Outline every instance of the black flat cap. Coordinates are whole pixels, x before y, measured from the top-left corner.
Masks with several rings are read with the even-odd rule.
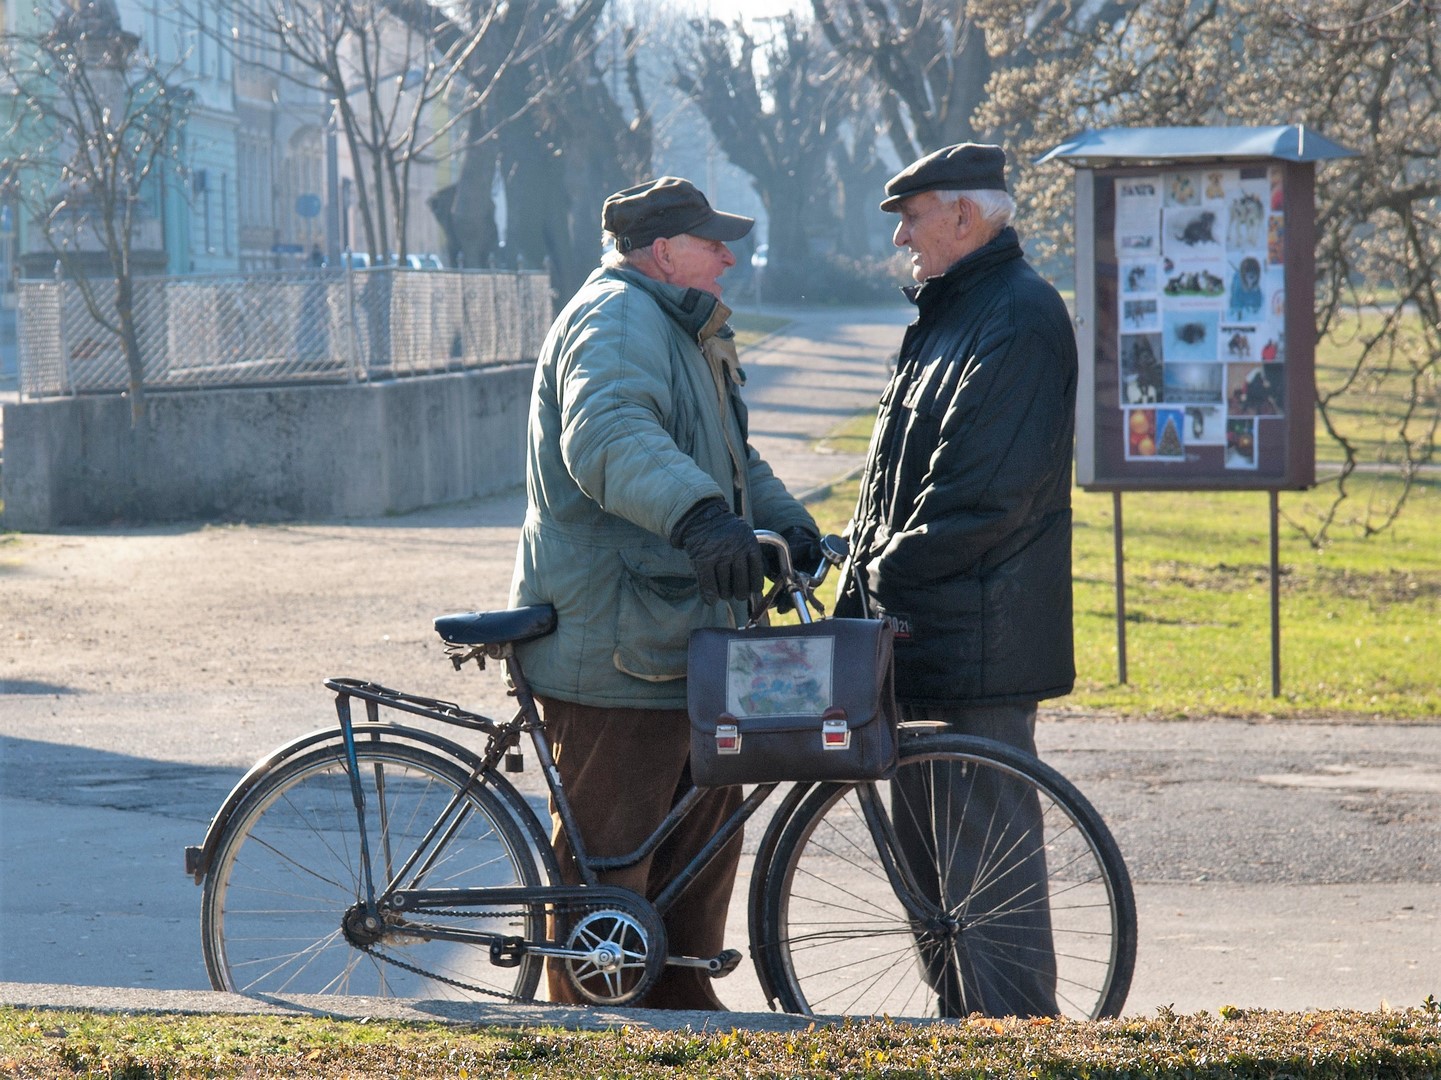
[[[1005,154],[1001,147],[988,144],[964,143],[943,148],[921,158],[891,178],[885,185],[886,199],[879,205],[883,211],[894,212],[905,198],[924,191],[941,190],[1006,190],[1005,173]]]
[[[611,194],[603,203],[602,224],[605,231],[615,236],[622,252],[649,246],[656,239],[688,234],[705,239],[725,241],[738,240],[749,233],[754,223],[753,218],[715,211],[702,192],[688,180],[667,176]]]

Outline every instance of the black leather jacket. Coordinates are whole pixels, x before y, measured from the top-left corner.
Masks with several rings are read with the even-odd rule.
[[[918,307],[918,318],[906,331],[894,376],[882,395],[851,534],[853,557],[869,593],[870,613],[893,619],[896,630],[897,695],[906,703],[942,706],[1033,702],[1071,692],[1075,678],[1072,627],[1070,491],[1077,367],[1076,343],[1064,301],[1025,261],[1014,229],[1008,228],[943,274],[905,291]],[[849,581],[838,602],[837,615],[863,614],[854,580]]]

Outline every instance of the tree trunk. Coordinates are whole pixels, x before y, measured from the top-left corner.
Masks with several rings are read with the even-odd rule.
[[[145,412],[144,361],[135,320],[133,290],[133,283],[128,273],[116,276],[116,298],[115,307],[120,334],[120,338],[127,368],[127,392],[130,399],[131,421],[132,429],[139,427]]]
[[[432,196],[431,207],[447,237],[449,264],[468,268],[485,268],[494,264],[500,239],[496,219],[496,207],[492,192],[497,160],[497,148],[494,140],[481,140],[489,125],[481,110],[471,114],[469,126],[471,142],[464,152],[456,182]]]

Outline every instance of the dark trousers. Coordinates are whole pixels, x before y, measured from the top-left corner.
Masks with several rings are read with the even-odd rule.
[[[942,1015],[1038,1016],[1056,1014],[1056,976],[1039,799],[1031,786],[1008,781],[994,770],[933,770],[921,767],[901,770],[892,786],[892,815],[902,850],[919,888],[959,921],[961,931],[954,935],[917,935],[924,978],[937,991]],[[1034,755],[1035,704],[947,709],[902,708],[902,719],[940,721],[952,732],[990,738]]]
[[[606,709],[544,698],[539,701],[562,781],[588,855],[616,857],[635,851],[691,785],[689,769],[689,721],[685,710]],[[725,921],[742,847],[739,833],[677,899],[664,919],[671,955],[712,958],[723,950]],[[624,887],[653,900],[688,862],[743,800],[741,787],[712,788],[652,855],[627,868],[599,875],[600,883]],[[652,989],[634,1006],[667,1009],[723,1010],[708,974],[700,969],[668,966]],[[581,882],[576,861],[552,804],[553,842],[563,879],[572,885]],[[547,971],[551,1001],[583,1003],[557,961],[550,961]]]

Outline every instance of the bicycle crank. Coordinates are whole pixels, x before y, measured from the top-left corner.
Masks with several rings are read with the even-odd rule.
[[[586,1000],[595,1004],[622,1005],[638,1000],[649,990],[665,967],[667,949],[665,929],[654,908],[637,906],[629,911],[611,908],[590,911],[576,919],[567,934],[563,966],[572,985]]]

